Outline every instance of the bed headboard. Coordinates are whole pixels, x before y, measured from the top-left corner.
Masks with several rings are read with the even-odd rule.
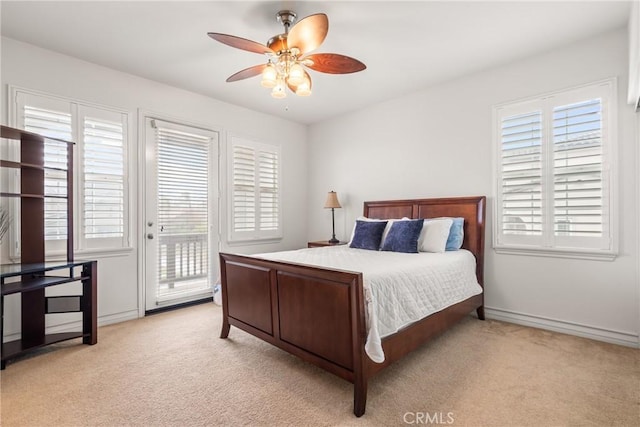
[[[386,219],[409,217],[413,219],[443,217],[464,217],[464,239],[462,247],[473,253],[476,258],[476,273],[479,283],[483,286],[485,216],[486,196],[481,196],[475,197],[464,197],[382,201],[370,201],[364,202],[364,216],[369,218]]]

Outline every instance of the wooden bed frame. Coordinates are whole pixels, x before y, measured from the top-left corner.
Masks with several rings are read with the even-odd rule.
[[[354,413],[358,418],[365,413],[368,380],[377,373],[476,310],[479,319],[484,319],[484,294],[477,295],[431,315],[381,340],[386,360],[378,365],[365,354],[366,331],[362,273],[316,267],[259,259],[246,256],[220,253],[223,312],[221,338],[227,338],[232,325],[336,375],[354,384]],[[485,209],[486,198],[472,197],[364,202],[364,216],[371,218],[387,219],[407,217],[411,218],[464,217],[464,241],[462,247],[472,252],[477,260],[476,276],[482,287],[483,279]]]

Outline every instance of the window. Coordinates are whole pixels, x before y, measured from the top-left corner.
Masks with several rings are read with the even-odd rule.
[[[126,112],[88,105],[79,102],[32,92],[22,89],[12,88],[15,111],[15,123],[17,127],[47,136],[75,142],[74,163],[74,198],[76,202],[74,209],[74,233],[76,240],[74,244],[78,251],[89,250],[103,250],[124,248],[129,246],[127,227],[128,222],[126,158],[128,127],[128,116]],[[63,251],[63,241],[66,237],[66,200],[45,199],[45,238],[48,255]],[[45,166],[66,169],[67,160],[66,144],[48,140],[45,146]],[[66,196],[66,172],[54,169],[45,171],[45,194]]]
[[[279,184],[280,152],[279,147],[260,143],[231,136],[229,163],[231,188],[230,201],[230,222],[230,241],[273,239],[282,237],[280,210],[280,189]]]
[[[603,82],[518,102],[498,106],[494,108],[497,181],[494,240],[496,250],[526,251],[555,255],[613,258],[617,250],[615,236],[614,191],[615,130],[614,125],[615,103],[615,80],[608,80]]]

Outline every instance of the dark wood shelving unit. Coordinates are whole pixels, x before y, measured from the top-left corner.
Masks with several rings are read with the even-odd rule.
[[[75,338],[82,338],[85,344],[97,344],[97,261],[73,261],[73,142],[62,141],[67,144],[67,169],[44,166],[44,146],[46,138],[34,133],[1,126],[1,138],[20,142],[20,161],[0,160],[0,167],[20,169],[20,193],[2,192],[0,197],[20,198],[20,226],[21,264],[5,264],[0,266],[0,336],[2,340],[1,369],[5,368],[6,361],[35,348]],[[67,235],[66,262],[45,262],[44,225],[44,203],[46,198],[67,199]],[[4,296],[20,293],[21,305],[21,338],[10,342],[4,342]],[[50,313],[82,312],[82,331],[48,334],[45,330],[45,316]],[[66,171],[67,196],[45,194],[44,182],[46,170]],[[82,294],[62,297],[46,297],[44,288],[78,281],[82,283]],[[65,300],[70,309],[50,307],[50,302]]]

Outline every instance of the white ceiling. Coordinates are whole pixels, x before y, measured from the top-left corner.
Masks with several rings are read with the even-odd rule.
[[[224,101],[307,124],[316,122],[381,101],[399,96],[460,76],[509,62],[626,25],[630,8],[629,1],[500,1],[496,2],[480,1],[350,1],[171,1],[67,1],[1,1],[0,6],[2,35],[115,69],[206,95]],[[329,75],[311,71],[314,92],[311,97],[301,98],[291,94],[282,100],[272,99],[268,89],[261,88],[258,77],[228,84],[224,80],[235,71],[267,61],[260,55],[228,47],[207,37],[207,32],[222,32],[264,43],[272,36],[282,32],[282,26],[275,19],[276,11],[291,8],[301,18],[313,13],[326,12],[330,22],[328,37],[316,52],[340,53],[359,59],[369,67],[365,71],[348,75]]]

